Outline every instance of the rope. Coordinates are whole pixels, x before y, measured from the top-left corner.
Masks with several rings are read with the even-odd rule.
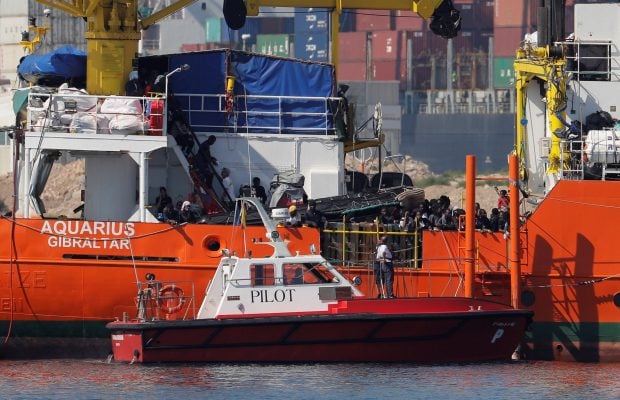
[[[574,283],[557,284],[539,285],[530,285],[527,287],[536,288],[540,288],[563,287],[569,287],[586,286],[591,285],[605,281],[613,278],[620,277],[620,273],[608,276],[602,278],[592,279]]]

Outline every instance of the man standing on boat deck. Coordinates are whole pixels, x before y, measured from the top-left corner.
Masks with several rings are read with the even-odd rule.
[[[392,259],[392,254],[387,244],[387,236],[383,236],[379,239],[378,243],[374,265],[375,282],[378,289],[378,298],[395,298],[393,291],[393,283],[394,275]]]
[[[230,201],[234,203],[236,197],[235,196],[234,192],[233,183],[230,177],[230,170],[227,168],[223,168],[221,171],[222,184],[228,196]],[[229,200],[224,200],[227,201]]]

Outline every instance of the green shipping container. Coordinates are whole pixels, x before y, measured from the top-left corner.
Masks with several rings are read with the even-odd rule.
[[[222,20],[219,18],[207,18],[205,24],[206,43],[217,43],[221,42],[221,38]]]
[[[290,43],[290,34],[261,34],[257,35],[256,52],[261,54],[285,57],[289,57]]]
[[[510,57],[496,57],[494,60],[494,88],[506,88],[513,87],[515,82],[514,71],[514,58]]]

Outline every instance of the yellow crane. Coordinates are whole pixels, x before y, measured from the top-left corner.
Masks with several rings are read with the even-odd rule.
[[[140,31],[197,0],[179,0],[146,18],[141,20],[138,14],[138,6],[139,0],[36,0],[41,4],[58,9],[76,17],[80,17],[86,19],[87,59],[87,91],[92,94],[105,95],[117,95],[124,94],[124,85],[132,68],[132,62],[138,51],[138,43],[142,36]]]
[[[446,38],[455,37],[460,29],[461,22],[459,12],[454,8],[451,0],[224,0],[223,7],[224,14],[227,24],[233,29],[239,29],[243,26],[246,16],[258,16],[260,7],[291,7],[310,8],[314,7],[331,9],[331,63],[338,66],[338,48],[339,16],[343,11],[349,9],[394,10],[412,11],[425,19],[431,19],[430,28],[434,33]]]
[[[179,0],[143,19],[138,15],[138,0],[36,0],[41,4],[58,9],[76,17],[84,18],[86,22],[87,57],[87,89],[89,93],[105,95],[124,94],[124,85],[132,68],[132,62],[138,50],[138,43],[141,38],[141,30],[145,29],[171,14],[191,4],[197,0]],[[430,28],[445,37],[454,36],[460,27],[460,18],[450,0],[261,0],[223,0],[223,7],[227,22],[236,25],[245,20],[245,15],[258,15],[260,6],[303,7],[323,7],[332,9],[332,37],[335,38],[339,29],[337,16],[345,9],[369,9],[412,10],[424,18],[434,18]],[[337,64],[337,47],[332,48],[332,63]],[[337,46],[337,40],[332,40],[333,46]]]

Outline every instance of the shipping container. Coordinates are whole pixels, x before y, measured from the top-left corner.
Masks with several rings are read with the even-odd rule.
[[[418,63],[414,63],[412,70],[412,90],[427,90],[431,89],[431,81],[432,73],[431,66],[426,64]]]
[[[424,28],[424,19],[420,17],[417,13],[410,11],[397,10],[394,14],[394,20],[395,30],[401,31],[405,30],[410,31],[422,31]]]
[[[239,30],[235,30],[229,29],[226,23],[222,23],[222,33],[221,37],[223,42],[234,43],[241,43],[244,35],[246,36],[246,45],[251,45],[256,43],[256,38],[258,34],[262,34],[261,29],[261,25],[260,18],[252,17],[246,19],[245,25]]]
[[[186,44],[182,44],[180,48],[180,52],[184,53],[191,52],[204,51],[209,49],[210,48],[207,43],[184,43]],[[211,45],[211,43],[208,44]]]
[[[473,49],[474,36],[472,31],[468,30],[461,30],[457,36],[452,39],[453,43],[453,50],[455,54],[463,52],[471,52]]]
[[[263,18],[258,18],[259,22],[259,34],[283,34],[287,33],[289,34],[294,32],[294,18],[288,17],[261,17]]]
[[[346,80],[351,81],[366,81],[367,67],[366,62],[344,62],[340,61],[338,65],[337,70],[337,75],[338,81]]]
[[[383,31],[392,29],[392,17],[390,11],[377,10],[355,9],[356,17],[356,31]]]
[[[476,22],[476,27],[481,30],[493,30],[494,21],[494,0],[479,0],[474,3],[474,14]]]
[[[514,57],[494,57],[494,69],[493,73],[494,77],[494,88],[506,88],[513,87],[515,82],[514,71]]]
[[[323,9],[309,8],[295,8],[294,27],[294,32],[314,32],[319,31],[323,32],[329,30],[329,12]]]
[[[412,42],[412,56],[420,55],[428,53],[429,47],[429,38],[432,33],[421,31],[412,31],[407,33],[407,39],[410,39]],[[404,53],[406,57],[406,50]],[[405,47],[406,49],[406,42]]]
[[[440,36],[436,35],[431,32],[428,35],[428,46],[430,54],[441,55],[445,55],[447,51],[447,39]]]
[[[290,34],[267,34],[265,35],[258,35],[257,39],[256,48],[256,52],[261,54],[285,57],[290,57]]]
[[[492,29],[490,30],[480,30],[475,32],[474,37],[474,42],[473,46],[475,51],[481,51],[487,53],[489,52],[489,39],[494,37],[494,33]]]
[[[346,32],[338,34],[338,57],[340,62],[366,62],[367,52],[367,32]]]
[[[458,3],[455,2],[454,7],[456,9],[460,12],[462,29],[468,30],[472,30],[478,28],[478,22],[474,16],[474,5],[472,0],[469,1]]]
[[[354,10],[343,10],[340,16],[339,20],[340,32],[352,32],[356,31],[355,20],[355,14]]]
[[[526,26],[531,27],[536,26],[536,15],[535,11],[539,2],[530,0],[495,0],[494,5],[494,27],[522,27]]]
[[[224,23],[221,18],[207,18],[205,22],[205,41],[208,43],[214,43],[221,42],[222,37],[221,32],[222,34],[222,24]]]
[[[392,81],[396,80],[400,81],[400,77],[399,64],[396,60],[373,60],[371,66],[371,80],[380,81]]]
[[[493,53],[494,57],[514,57],[515,53],[521,44],[527,31],[524,27],[497,27],[494,31],[494,48]]]
[[[295,33],[294,50],[295,58],[305,59],[313,61],[326,62],[329,60],[329,36],[327,32],[318,32],[314,33]]]
[[[372,60],[388,60],[392,61],[395,60],[401,56],[401,35],[396,31],[376,31],[372,33],[371,47],[372,51]]]

